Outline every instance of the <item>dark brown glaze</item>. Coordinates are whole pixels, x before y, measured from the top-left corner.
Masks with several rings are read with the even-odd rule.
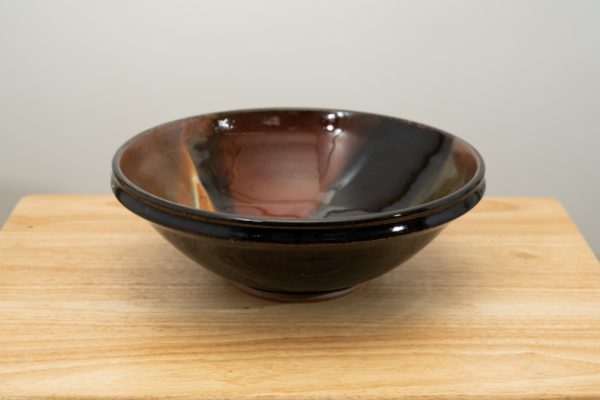
[[[189,257],[213,272],[236,283],[268,292],[298,293],[306,295],[306,293],[321,294],[333,291],[339,291],[370,280],[387,272],[399,265],[427,245],[441,231],[441,227],[412,235],[408,241],[406,236],[397,236],[381,240],[343,243],[335,245],[315,245],[281,244],[226,240],[206,237],[202,240],[190,235],[183,235],[179,232],[159,226],[155,226],[161,235],[177,248]]]
[[[387,272],[415,254],[435,237],[446,224],[467,212],[480,200],[485,188],[483,160],[471,146],[450,134],[406,120],[357,112],[330,110],[269,109],[227,112],[194,117],[165,124],[134,137],[117,152],[113,161],[113,189],[118,199],[129,209],[147,219],[174,246],[208,269],[267,298],[297,299],[326,298]]]

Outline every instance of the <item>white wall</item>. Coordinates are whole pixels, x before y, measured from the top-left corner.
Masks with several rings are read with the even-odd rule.
[[[115,149],[131,135],[164,121],[195,114],[225,109],[270,106],[336,107],[383,113],[412,119],[443,128],[467,139],[481,151],[488,164],[488,195],[535,195],[556,197],[563,202],[596,251],[600,253],[600,156],[600,1],[421,1],[284,1],[57,1],[0,0],[0,219],[4,218],[21,195],[39,192],[109,192],[110,160]]]

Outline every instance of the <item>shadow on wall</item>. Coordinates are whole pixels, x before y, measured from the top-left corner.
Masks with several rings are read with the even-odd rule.
[[[38,193],[55,193],[61,191],[62,188],[51,188],[44,184],[30,183],[32,184],[10,183],[0,183],[0,229],[21,197],[31,194]]]

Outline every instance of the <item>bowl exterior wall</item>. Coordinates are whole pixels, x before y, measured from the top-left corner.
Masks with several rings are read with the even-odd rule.
[[[299,293],[304,292],[318,293],[344,289],[373,279],[393,269],[414,255],[432,241],[444,226],[413,233],[368,241],[340,243],[306,244],[288,244],[255,242],[228,240],[179,231],[159,225],[153,224],[156,230],[170,243],[190,258],[211,271],[233,282],[253,288],[266,291]]]

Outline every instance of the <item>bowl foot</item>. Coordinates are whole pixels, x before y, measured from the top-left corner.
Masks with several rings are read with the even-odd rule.
[[[350,294],[362,286],[362,285],[353,286],[337,290],[320,292],[282,292],[263,290],[232,282],[235,287],[244,292],[253,296],[269,300],[281,302],[310,302],[323,301],[338,298]]]

